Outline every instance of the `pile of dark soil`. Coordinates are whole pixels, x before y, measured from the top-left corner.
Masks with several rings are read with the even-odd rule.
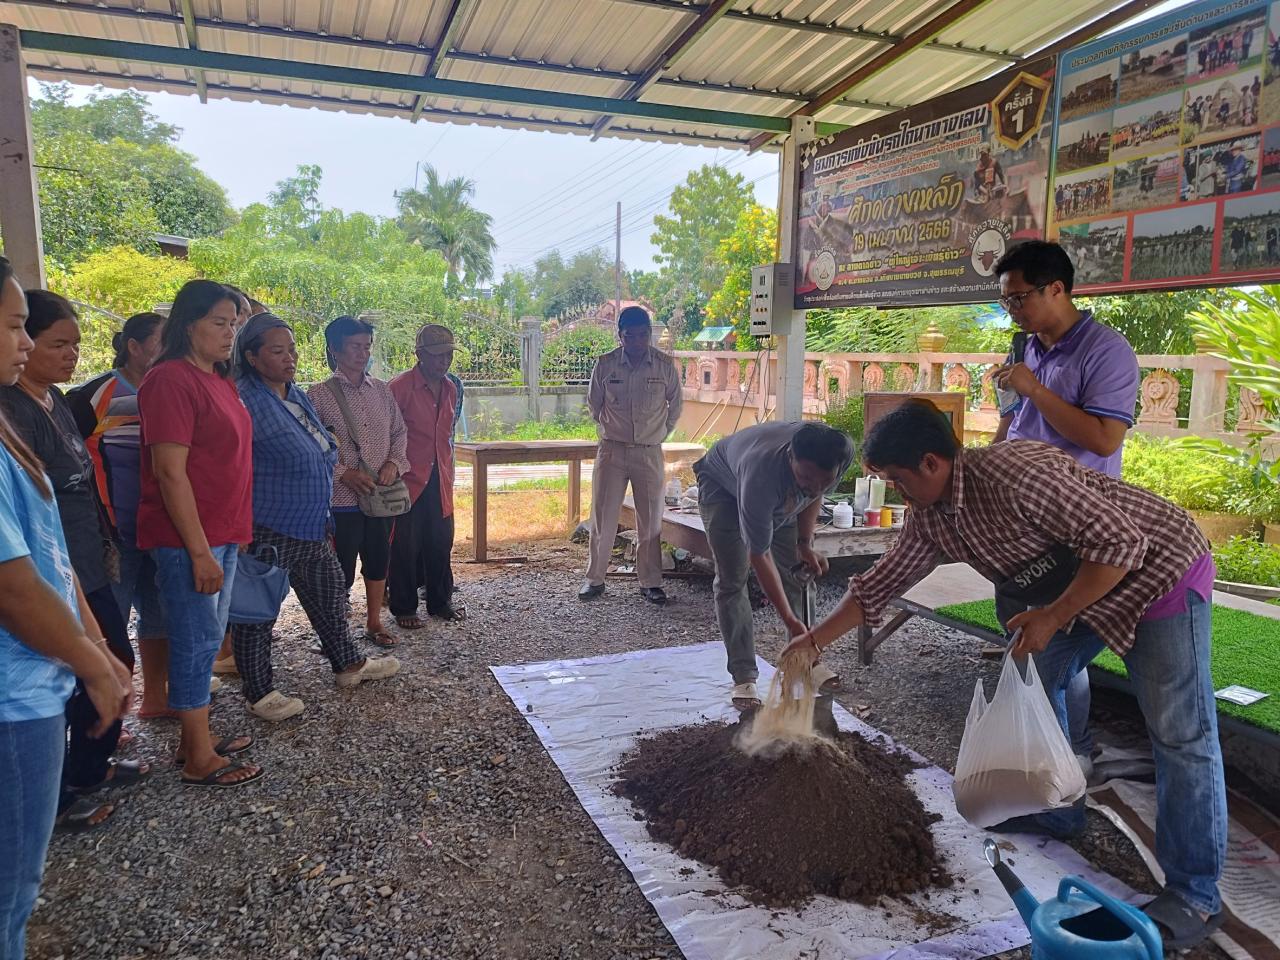
[[[816,741],[810,750],[789,749],[777,755],[748,757],[732,744],[740,725],[704,724],[665,731],[641,742],[620,762],[614,792],[633,801],[653,838],[672,844],[681,854],[716,868],[726,884],[747,887],[753,899],[773,905],[792,905],[819,894],[871,904],[883,896],[896,896],[950,883],[928,827],[939,817],[927,813],[903,779],[914,764],[904,755],[891,755],[853,733],[841,732],[835,741]]]

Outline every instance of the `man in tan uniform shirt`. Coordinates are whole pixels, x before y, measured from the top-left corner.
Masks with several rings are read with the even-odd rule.
[[[628,482],[632,486],[638,536],[637,572],[641,595],[652,603],[666,603],[666,596],[662,588],[661,542],[664,484],[664,462],[661,446],[679,418],[682,405],[682,391],[678,369],[671,357],[651,347],[651,321],[643,307],[631,306],[622,311],[618,320],[620,347],[598,358],[592,372],[587,403],[601,441],[592,476],[592,530],[587,577],[579,591],[579,600],[589,600],[603,594],[606,571],[616,536],[619,514]]]

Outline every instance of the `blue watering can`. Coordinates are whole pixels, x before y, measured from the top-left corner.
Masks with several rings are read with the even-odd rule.
[[[989,837],[984,844],[985,857],[1017,908],[1030,933],[1033,960],[1161,960],[1163,952],[1162,940],[1154,922],[1139,910],[1104,893],[1079,877],[1069,876],[1061,880],[1056,898],[1040,904],[1008,866],[1002,863],[999,848]]]

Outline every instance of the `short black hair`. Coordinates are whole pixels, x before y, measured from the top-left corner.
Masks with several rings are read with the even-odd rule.
[[[374,326],[370,322],[347,315],[336,318],[325,327],[324,334],[326,345],[326,360],[331,370],[337,370],[337,356],[343,349],[347,339],[352,336],[367,334],[372,338],[374,334]]]
[[[1020,243],[1007,251],[995,264],[994,273],[997,278],[1009,272],[1019,271],[1026,282],[1037,287],[1061,280],[1067,294],[1072,293],[1075,269],[1065,250],[1057,243],[1038,240],[1029,240]]]
[[[25,293],[28,310],[28,315],[25,325],[25,332],[33,339],[60,320],[69,319],[78,323],[79,319],[74,307],[65,297],[46,289],[27,289]]]
[[[633,305],[625,308],[620,312],[618,319],[618,329],[621,330],[627,327],[636,326],[651,326],[651,319],[649,313],[641,306]]]
[[[863,444],[863,459],[866,464],[879,468],[894,467],[903,469],[916,470],[926,455],[930,453],[954,461],[959,447],[950,419],[931,402],[917,398],[905,402],[877,421],[868,433]]]
[[[796,459],[813,463],[823,470],[842,470],[853,458],[853,442],[848,435],[833,427],[821,422],[806,422],[793,436],[791,442],[791,452]]]

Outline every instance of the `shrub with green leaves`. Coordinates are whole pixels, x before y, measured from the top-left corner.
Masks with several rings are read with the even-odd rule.
[[[1232,537],[1228,542],[1214,551],[1214,557],[1218,570],[1218,578],[1225,581],[1274,587],[1280,587],[1280,547],[1264,543],[1253,537]]]

